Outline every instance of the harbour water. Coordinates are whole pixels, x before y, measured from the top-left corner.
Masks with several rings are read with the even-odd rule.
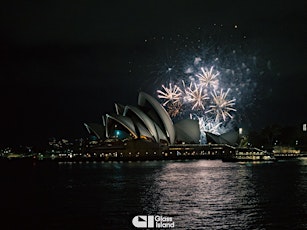
[[[0,170],[1,198],[1,229],[135,229],[132,224],[133,217],[137,215],[157,215],[171,217],[175,224],[175,229],[307,229],[307,158],[288,161],[280,161],[272,163],[228,163],[216,160],[162,161],[134,162],[81,162],[67,162],[63,163],[49,162],[2,162]]]

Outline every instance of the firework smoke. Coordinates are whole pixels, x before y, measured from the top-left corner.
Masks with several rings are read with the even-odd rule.
[[[185,82],[182,80],[180,85],[169,83],[169,87],[162,86],[162,90],[157,90],[158,96],[163,101],[162,105],[165,106],[171,117],[175,117],[182,113],[182,107],[185,106],[186,110],[190,112],[190,119],[197,119],[199,122],[201,134],[201,142],[206,142],[206,132],[217,134],[221,134],[227,131],[224,123],[226,123],[233,118],[233,114],[237,110],[234,108],[236,99],[229,99],[228,95],[231,89],[229,87],[226,92],[218,88],[220,80],[219,81],[220,72],[214,70],[214,66],[207,67],[201,66],[198,72],[194,71],[193,67],[189,67],[184,73],[189,74],[189,86],[186,86]],[[194,58],[194,65],[200,65],[201,58]]]
[[[149,91],[154,89],[150,86],[154,85],[157,96],[174,121],[184,119],[189,117],[199,121],[201,132],[202,142],[205,143],[205,133],[208,132],[219,135],[231,130],[244,119],[248,121],[247,112],[254,111],[255,101],[262,97],[258,93],[258,84],[266,75],[267,70],[262,60],[257,57],[255,51],[250,50],[247,43],[242,42],[241,38],[237,39],[240,34],[232,34],[227,38],[221,38],[218,31],[206,31],[202,34],[202,30],[198,30],[197,33],[192,33],[190,37],[179,34],[168,38],[164,37],[160,41],[155,37],[148,40],[147,45],[159,45],[159,49],[156,49],[157,53],[154,60],[147,61],[148,68],[143,68],[141,74],[152,74],[153,84],[145,83]]]

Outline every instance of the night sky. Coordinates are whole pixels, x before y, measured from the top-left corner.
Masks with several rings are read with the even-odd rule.
[[[242,113],[239,122],[252,129],[275,123],[283,125],[299,125],[307,120],[307,66],[307,26],[307,15],[306,1],[186,1],[109,1],[54,1],[9,1],[1,4],[0,24],[1,28],[0,44],[1,66],[0,70],[1,132],[0,146],[23,144],[38,145],[47,142],[49,137],[74,138],[87,136],[83,122],[100,122],[102,114],[112,112],[114,101],[123,104],[136,104],[138,92],[144,90],[152,94],[156,89],[155,82],[163,77],[161,71],[165,64],[165,54],[174,54],[177,48],[183,53],[186,49],[190,54],[193,44],[198,43],[202,48],[208,45],[224,47],[241,46],[242,60],[249,55],[255,55],[265,67],[260,66],[258,72],[266,72],[262,77],[257,78],[257,87],[253,93],[254,100]],[[182,43],[182,39],[190,40]]]

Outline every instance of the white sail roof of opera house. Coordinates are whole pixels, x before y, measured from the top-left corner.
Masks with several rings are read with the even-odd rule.
[[[89,133],[96,135],[100,139],[110,138],[117,136],[114,132],[124,131],[121,139],[136,139],[141,138],[152,142],[172,144],[185,142],[186,143],[199,143],[200,137],[200,129],[198,120],[186,119],[179,121],[174,124],[169,115],[162,105],[153,97],[143,92],[140,92],[138,98],[138,105],[135,106],[129,105],[124,106],[115,102],[115,114],[107,114],[102,117],[102,124],[90,123],[84,124]],[[215,135],[211,133],[206,133],[208,141],[221,144],[234,144],[238,139],[238,133],[233,131],[219,135]]]
[[[122,105],[118,103],[116,103],[114,104],[115,108],[115,111],[117,115],[122,115],[124,112],[125,106]]]
[[[128,116],[132,117],[134,115],[138,117],[142,124],[143,123],[147,128],[151,135],[157,143],[159,141],[159,137],[153,121],[141,110],[138,108],[134,106],[126,106],[124,112],[123,116]],[[130,113],[131,111],[132,113],[132,114]]]
[[[170,144],[173,144],[175,140],[175,129],[172,121],[168,113],[167,112],[159,102],[154,98],[146,93],[142,92],[139,93],[138,102],[139,106],[143,106],[144,107],[148,106],[152,108],[149,112],[148,114],[151,119],[158,125],[159,125],[162,130],[165,130],[166,134],[167,137]]]
[[[198,120],[186,119],[185,119],[175,123],[176,141],[179,142],[195,143],[195,144],[199,143],[200,135],[200,131],[199,124]]]
[[[100,139],[104,138],[105,134],[105,127],[103,125],[95,123],[84,123],[84,125],[89,133],[93,133],[96,137]]]
[[[155,142],[156,142],[156,141],[152,135],[146,127],[145,125],[144,127],[144,123],[143,125],[140,120],[135,120],[134,123],[137,128],[138,132],[140,138],[142,138],[146,137],[146,139],[150,139]]]
[[[117,115],[111,116],[113,115],[106,114],[106,137],[110,138],[109,127],[109,126],[112,120],[120,124],[127,129],[130,134],[135,138],[139,137],[138,136],[136,132],[134,124],[131,118],[121,115]]]
[[[208,141],[209,142],[213,141],[214,143],[223,144],[227,144],[234,145],[238,140],[239,136],[238,132],[234,131],[232,131],[219,135],[217,135],[207,132],[206,133]]]

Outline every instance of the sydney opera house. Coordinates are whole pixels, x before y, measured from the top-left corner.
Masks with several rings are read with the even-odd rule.
[[[174,123],[165,109],[156,99],[144,92],[140,92],[138,98],[138,105],[127,105],[115,104],[115,113],[103,115],[101,124],[95,123],[88,123],[84,124],[90,135],[95,138],[96,144],[92,146],[91,151],[100,154],[114,154],[124,156],[128,154],[138,156],[144,154],[160,154],[169,153],[174,149],[178,155],[178,150],[191,149],[191,146],[195,146],[192,149],[204,150],[206,145],[200,145],[200,128],[197,120],[188,119],[184,119]],[[238,132],[234,131],[220,135],[215,135],[211,133],[206,133],[208,142],[207,145],[216,144],[225,144],[234,146],[238,140]]]

